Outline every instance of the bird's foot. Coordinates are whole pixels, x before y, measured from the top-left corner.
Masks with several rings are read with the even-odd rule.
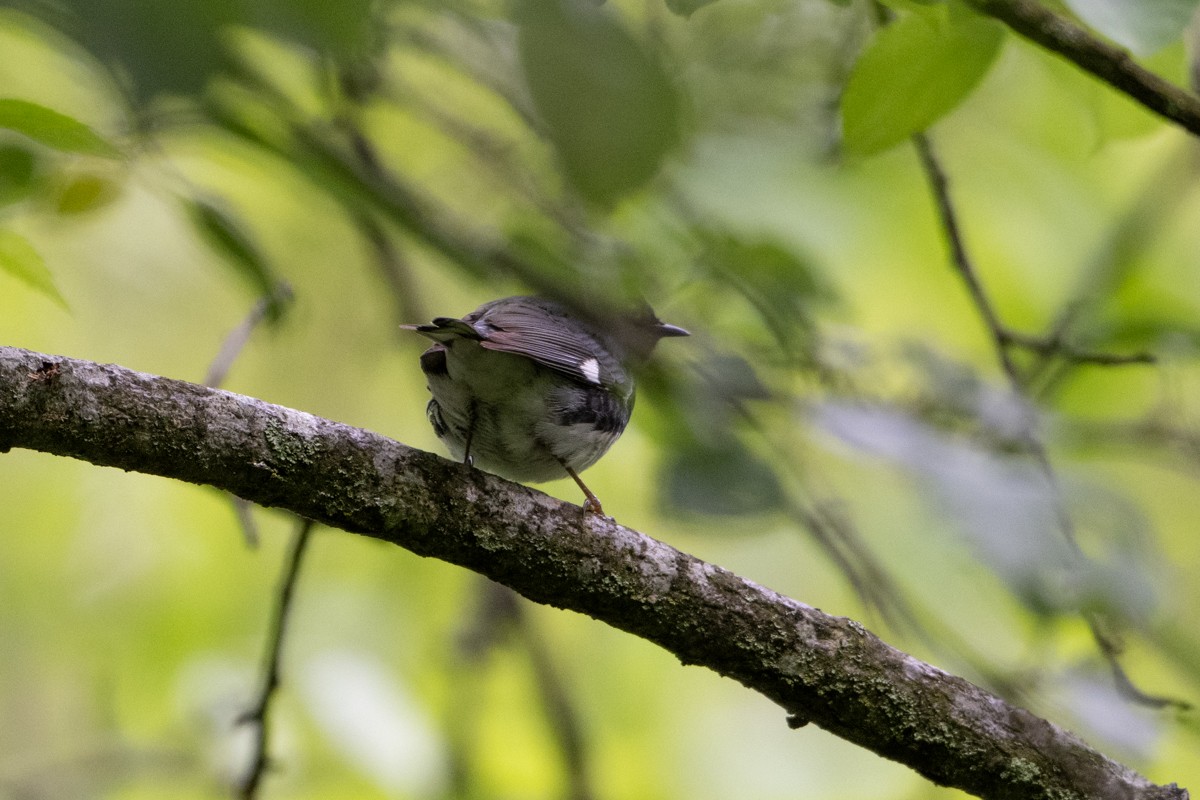
[[[599,499],[593,494],[589,492],[582,507],[585,513],[595,514],[601,517],[605,516]]]

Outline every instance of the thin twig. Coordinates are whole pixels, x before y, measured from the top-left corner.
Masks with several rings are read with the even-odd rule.
[[[1085,615],[1089,628],[1105,659],[1113,676],[1114,684],[1118,694],[1131,702],[1152,708],[1174,708],[1181,711],[1190,711],[1193,707],[1191,703],[1178,698],[1146,693],[1134,684],[1119,660],[1124,651],[1124,645],[1118,634],[1104,629],[1109,622],[1102,614],[1093,612]]]
[[[1019,388],[1022,383],[1022,378],[1008,351],[1006,332],[982,285],[965,245],[955,207],[949,193],[948,179],[939,162],[928,137],[920,132],[912,138],[924,171],[932,189],[940,220],[950,252],[952,264],[966,285],[967,289],[991,336],[998,360],[1014,388]]]
[[[1040,337],[1019,332],[1003,326],[1001,333],[1006,344],[1017,346],[1048,358],[1058,358],[1074,364],[1088,364],[1101,366],[1146,365],[1158,363],[1156,356],[1149,352],[1141,351],[1125,354],[1109,353],[1078,348],[1056,335],[1044,336]]]
[[[250,767],[237,789],[240,800],[251,800],[255,798],[262,779],[271,762],[268,752],[269,736],[269,714],[271,702],[280,684],[280,663],[294,591],[302,561],[315,524],[312,520],[301,518],[279,587],[265,662],[265,674],[256,705],[239,719],[240,723],[253,725],[255,732],[253,753]]]
[[[270,293],[259,298],[241,323],[227,335],[217,355],[211,363],[204,381],[210,387],[219,388],[224,381],[233,363],[243,350],[253,332],[270,314],[273,309],[277,309],[290,302],[294,296],[291,286],[286,282],[279,282]],[[231,496],[236,517],[243,532],[244,538],[249,547],[256,548],[260,540],[248,502],[238,496]]]
[[[1114,354],[1083,349],[1070,344],[1065,337],[1065,330],[1057,329],[1048,336],[1040,337],[1016,331],[1004,324],[989,299],[966,247],[954,204],[949,193],[948,180],[927,134],[917,134],[912,139],[932,189],[953,264],[966,285],[974,303],[990,333],[999,361],[1014,388],[1024,388],[1028,378],[1021,373],[1011,356],[1010,348],[1016,346],[1042,356],[1059,358],[1072,363],[1108,366],[1155,363],[1155,357],[1149,353]]]
[[[1089,448],[1131,449],[1144,444],[1160,448],[1180,459],[1176,464],[1168,465],[1193,478],[1200,476],[1200,431],[1173,423],[1160,412],[1154,412],[1138,420],[1069,420],[1064,429],[1065,435],[1078,446]]]
[[[217,355],[211,363],[204,381],[206,385],[217,388],[224,382],[230,368],[245,346],[253,332],[268,316],[271,311],[290,301],[294,295],[291,286],[285,282],[279,282],[270,293],[259,298],[241,323],[227,335]]]
[[[1063,341],[1070,330],[1080,328],[1080,319],[1095,315],[1102,301],[1114,294],[1130,276],[1139,256],[1177,216],[1195,187],[1199,152],[1195,142],[1189,141],[1173,151],[1143,183],[1139,192],[1123,213],[1110,227],[1110,232],[1095,246],[1078,278],[1070,300],[1065,303],[1043,338],[1052,341]],[[1046,369],[1054,355],[1043,352],[1040,360],[1031,365],[1027,375],[1034,377]]]
[[[1003,22],[1016,32],[1047,49],[1057,53],[1155,113],[1178,124],[1195,135],[1200,135],[1200,99],[1139,65],[1126,50],[1099,39],[1077,24],[1049,10],[1034,0],[967,0],[974,8]]]
[[[916,134],[914,142],[935,196],[954,265],[964,280],[980,314],[991,334],[996,351],[1010,383],[1010,389],[1016,396],[1024,398],[1026,394],[1022,379],[1008,351],[1009,345],[1015,343],[1014,334],[1000,321],[979,280],[964,243],[951,197],[946,176],[926,134]],[[1135,687],[1120,663],[1121,648],[1116,637],[1104,629],[1105,619],[1097,613],[1086,613],[1085,617],[1098,648],[1113,673],[1118,691],[1129,700],[1154,707],[1173,706],[1180,708],[1191,708],[1183,701],[1147,694]],[[1074,522],[1066,506],[1058,477],[1045,446],[1035,431],[1031,428],[1022,432],[1022,445],[1038,465],[1052,495],[1059,528],[1074,554],[1076,570],[1085,565],[1086,557],[1078,543]],[[1035,339],[1028,339],[1023,346],[1042,345]]]
[[[235,495],[230,495],[236,519],[242,531],[244,540],[250,549],[257,549],[261,541],[259,530],[253,514],[253,504],[246,500]]]

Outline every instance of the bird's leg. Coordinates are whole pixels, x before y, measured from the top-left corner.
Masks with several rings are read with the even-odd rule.
[[[564,463],[562,464],[568,474],[576,483],[586,496],[586,500],[583,506],[584,511],[602,516],[604,515],[602,507],[600,502],[596,495],[587,487],[575,471]]]
[[[469,466],[473,466],[473,459],[470,452],[476,421],[475,406],[473,402],[469,416],[469,423],[465,438],[464,449],[463,463]]]

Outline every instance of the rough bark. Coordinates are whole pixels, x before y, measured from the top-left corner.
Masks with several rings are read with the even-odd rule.
[[[237,394],[110,366],[0,346],[0,453],[16,446],[216,487],[263,505],[280,507],[330,526],[392,542],[421,555],[445,560],[484,574],[535,601],[583,613],[664,647],[685,663],[705,666],[770,698],[785,709],[793,726],[810,721],[852,742],[907,765],[938,784],[954,786],[985,798],[1066,800],[1070,798],[1188,798],[1187,790],[1156,784],[1100,754],[1072,734],[973,685],[891,647],[853,620],[828,615],[638,533],[537,492],[369,432]]]

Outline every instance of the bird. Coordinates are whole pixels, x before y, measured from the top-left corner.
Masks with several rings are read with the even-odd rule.
[[[604,516],[600,501],[578,475],[598,461],[622,434],[630,418],[636,397],[633,369],[648,358],[660,338],[690,336],[686,329],[660,321],[644,302],[635,312],[602,319],[550,298],[515,295],[491,301],[460,318],[438,316],[429,323],[402,326],[434,341],[419,359],[431,396],[426,411],[431,427],[455,459],[514,481],[538,483],[570,476],[585,495],[584,511]]]

